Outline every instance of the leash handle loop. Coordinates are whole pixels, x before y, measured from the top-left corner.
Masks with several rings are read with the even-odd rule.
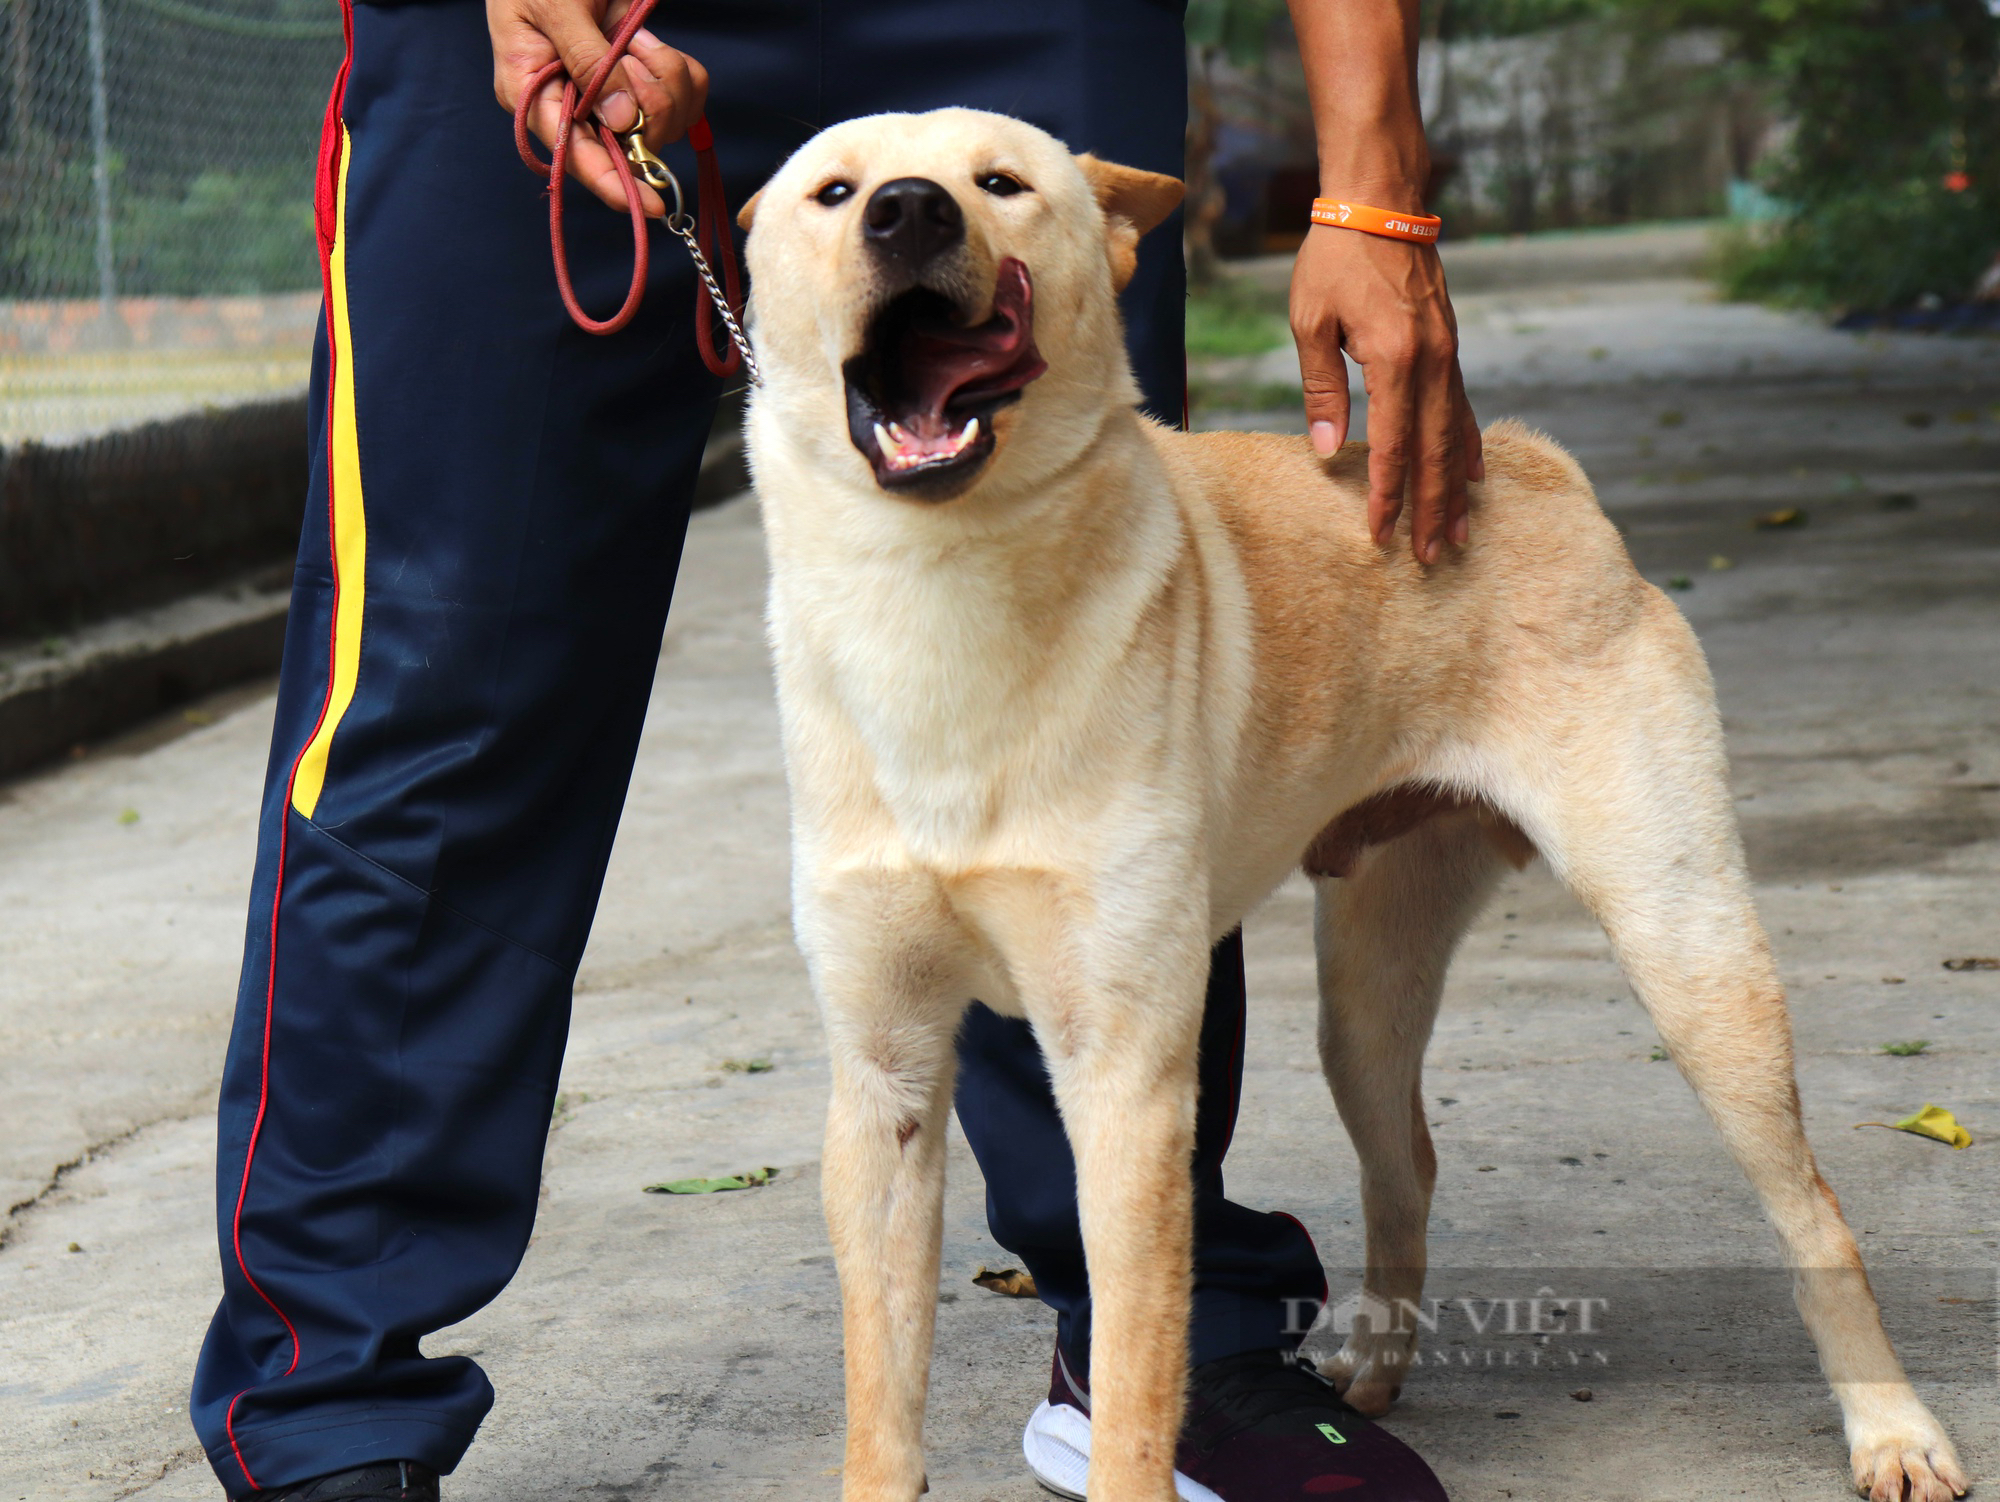
[[[606,336],[627,327],[643,301],[650,262],[650,239],[635,171],[635,161],[648,183],[673,193],[674,206],[667,224],[690,246],[701,281],[696,291],[697,346],[706,368],[723,377],[741,369],[749,350],[740,325],[744,305],[724,186],[710,126],[701,116],[686,131],[698,162],[697,220],[691,233],[678,179],[643,144],[644,117],[628,136],[637,143],[636,150],[591,115],[610,75],[658,0],[635,0],[612,34],[607,49],[580,91],[574,79],[566,79],[551,159],[545,163],[534,149],[528,117],[543,89],[565,70],[560,59],[549,62],[530,79],[514,110],[515,144],[524,166],[547,179],[552,254],[558,290],[570,317],[586,332]],[[610,156],[620,182],[633,232],[634,262],[631,282],[621,307],[608,319],[595,319],[582,308],[574,289],[563,230],[563,198],[573,131],[592,128]],[[727,334],[722,353],[716,351],[713,324],[719,313]],[[722,267],[721,287],[711,269],[711,260]]]

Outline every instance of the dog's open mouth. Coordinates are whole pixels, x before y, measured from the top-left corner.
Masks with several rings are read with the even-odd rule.
[[[880,486],[938,499],[954,494],[973,477],[994,448],[993,415],[1046,369],[1032,334],[1032,284],[1026,265],[1012,257],[1000,262],[991,316],[975,326],[964,325],[959,308],[946,296],[922,287],[901,294],[882,308],[870,325],[863,350],[844,365],[850,438],[871,464]]]

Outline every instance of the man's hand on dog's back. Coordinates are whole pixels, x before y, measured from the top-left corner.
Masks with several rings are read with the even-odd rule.
[[[608,49],[607,34],[629,8],[626,0],[486,0],[487,21],[493,48],[495,96],[511,113],[535,73],[560,56],[568,76],[582,86]],[[642,27],[602,93],[595,113],[613,131],[629,131],[641,109],[647,120],[646,140],[654,148],[679,139],[704,110],[708,91],[708,74],[699,62],[669,46]],[[622,184],[608,154],[592,133],[578,132],[572,143],[569,173],[614,209],[625,210]],[[531,129],[547,145],[552,145],[559,117],[564,78],[559,75],[543,88],[530,114]],[[648,216],[663,217],[666,206],[656,193],[642,183],[638,185]]]
[[[1434,563],[1469,539],[1467,481],[1483,478],[1479,429],[1464,392],[1457,354],[1457,329],[1436,247],[1341,228],[1311,227],[1294,266],[1290,304],[1311,441],[1321,455],[1335,454],[1348,438],[1350,399],[1343,350],[1361,365],[1369,401],[1369,525],[1378,544],[1390,545],[1407,490],[1412,504],[1411,547],[1420,562]],[[1290,0],[1319,140],[1320,194],[1393,211],[1422,213],[1429,160],[1414,88],[1418,0]]]

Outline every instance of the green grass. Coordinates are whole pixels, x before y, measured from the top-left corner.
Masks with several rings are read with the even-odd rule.
[[[1264,291],[1240,278],[1225,276],[1210,286],[1193,290],[1186,311],[1186,348],[1191,357],[1244,357],[1257,355],[1287,346],[1291,337],[1286,309],[1287,299],[1282,293]]]
[[[1899,1057],[1909,1057],[1923,1054],[1929,1046],[1929,1040],[1911,1040],[1885,1043],[1880,1046],[1880,1052],[1885,1055]]]

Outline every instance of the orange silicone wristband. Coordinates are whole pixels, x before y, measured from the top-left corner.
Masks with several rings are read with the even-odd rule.
[[[1393,212],[1370,206],[1327,198],[1317,198],[1313,201],[1310,218],[1313,224],[1351,229],[1381,236],[1431,244],[1438,239],[1442,220],[1434,216]]]

